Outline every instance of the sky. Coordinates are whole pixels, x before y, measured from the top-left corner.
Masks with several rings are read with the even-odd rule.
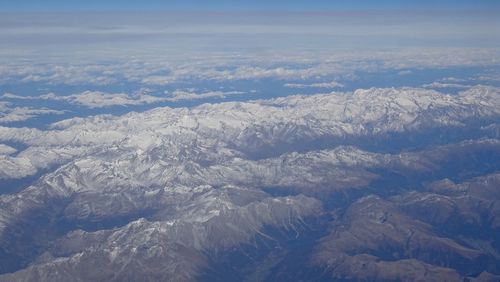
[[[189,51],[206,52],[257,52],[269,50],[280,52],[303,50],[373,49],[410,48],[494,48],[500,45],[500,1],[485,0],[467,1],[460,0],[406,1],[383,0],[375,1],[333,1],[311,0],[307,1],[287,0],[269,1],[259,0],[249,1],[219,0],[149,1],[117,0],[105,1],[89,0],[85,1],[59,0],[0,0],[0,60],[12,60],[16,57],[24,59],[30,56],[41,58],[66,55],[73,59],[77,54],[84,57],[109,56],[121,54],[147,53],[151,55],[168,52],[185,52]]]
[[[500,1],[490,0],[415,0],[410,1],[392,0],[359,0],[355,1],[343,0],[309,0],[305,1],[293,0],[276,0],[272,1],[266,0],[241,1],[235,0],[213,0],[209,1],[203,0],[164,1],[158,0],[110,0],[106,1],[98,0],[88,0],[84,1],[76,0],[25,0],[21,1],[17,0],[1,0],[0,5],[0,11],[46,11],[69,10],[75,11],[86,10],[190,10],[209,10],[213,11],[250,10],[325,10],[388,9],[487,9],[493,8],[498,9],[500,6]]]

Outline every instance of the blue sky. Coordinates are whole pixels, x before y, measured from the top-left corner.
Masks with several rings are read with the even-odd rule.
[[[0,11],[30,11],[83,10],[195,10],[312,10],[321,10],[325,9],[336,10],[377,9],[485,9],[500,9],[500,1],[492,0],[417,0],[410,1],[394,0],[360,0],[356,1],[342,0],[309,0],[305,1],[291,0],[276,0],[272,1],[260,0],[247,1],[229,0],[214,0],[210,1],[204,0],[163,1],[159,0],[88,0],[84,1],[76,0],[1,0],[0,5]]]

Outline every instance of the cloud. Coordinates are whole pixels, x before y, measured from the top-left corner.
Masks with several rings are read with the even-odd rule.
[[[491,74],[489,73],[484,73],[486,74],[482,74],[475,77],[471,77],[470,79],[472,79],[489,82],[500,82],[500,74],[496,73]]]
[[[335,81],[331,81],[333,82],[326,82],[318,83],[306,84],[288,83],[284,85],[285,87],[292,88],[343,88],[344,86],[343,84]]]
[[[165,92],[168,96],[164,97],[155,96],[147,94],[150,90],[140,90],[131,95],[123,93],[108,93],[100,91],[85,91],[81,93],[62,96],[59,96],[53,93],[37,96],[25,96],[8,93],[3,94],[0,98],[6,99],[25,100],[39,100],[62,101],[70,104],[82,106],[89,108],[103,108],[115,106],[125,106],[149,104],[164,102],[175,102],[185,100],[196,100],[212,98],[225,98],[229,96],[245,94],[247,92],[233,91],[229,91],[225,92],[221,91],[212,91],[197,93],[192,90],[177,90],[170,94]]]
[[[172,93],[171,97],[165,99],[173,102],[177,101],[188,100],[195,100],[213,98],[225,98],[229,96],[236,95],[240,95],[245,94],[245,92],[235,91],[230,91],[226,92],[220,91],[213,91],[198,93],[191,91],[176,90]]]
[[[366,71],[394,70],[406,73],[412,68],[420,68],[468,66],[489,66],[499,64],[494,58],[499,58],[498,49],[430,48],[425,50],[419,49],[411,49],[387,51],[340,51],[333,54],[328,52],[274,53],[240,53],[220,55],[209,53],[194,53],[190,52],[177,56],[167,57],[157,56],[153,57],[145,56],[116,60],[106,60],[106,63],[101,63],[97,60],[90,60],[78,64],[50,61],[36,65],[22,61],[11,60],[7,63],[0,66],[0,82],[8,82],[25,83],[34,82],[53,85],[108,85],[130,83],[146,86],[151,85],[162,86],[180,82],[205,81],[257,80],[270,78],[284,80],[298,80],[311,79],[317,81],[330,77],[335,77],[339,79],[352,78],[357,72]]]
[[[55,100],[61,100],[66,101],[72,104],[84,106],[90,108],[101,108],[105,107],[118,106],[137,105],[155,103],[163,101],[163,99],[151,95],[141,94],[137,94],[132,96],[122,93],[115,94],[111,93],[107,93],[99,91],[86,91],[79,94],[75,94],[68,96],[55,96],[53,93],[51,98]]]
[[[151,85],[160,85],[162,86],[167,85],[173,82],[175,82],[173,79],[167,76],[149,76],[144,78],[140,81],[144,84]]]
[[[450,83],[450,82],[452,83],[456,83],[465,82],[468,80],[454,77],[446,77],[441,79],[438,81],[443,82]]]
[[[398,74],[398,75],[402,76],[409,75],[413,73],[411,70],[401,70],[403,71],[399,71]]]
[[[24,96],[7,93],[1,96],[2,98],[7,99],[32,100],[40,100],[63,101],[70,104],[82,106],[90,108],[102,108],[114,106],[118,106],[137,105],[155,103],[164,101],[167,99],[145,94],[142,90],[131,95],[120,93],[108,93],[100,91],[86,91],[76,94],[60,96],[53,93],[37,96]]]
[[[0,123],[9,123],[13,122],[24,121],[41,115],[45,115],[56,114],[56,115],[65,113],[64,111],[56,110],[45,108],[20,107],[10,107],[10,103],[4,102],[0,102]]]
[[[434,88],[438,89],[443,88],[464,88],[464,89],[473,87],[471,85],[467,85],[455,83],[446,83],[438,82],[434,82],[429,84],[425,84],[421,87],[428,88]]]

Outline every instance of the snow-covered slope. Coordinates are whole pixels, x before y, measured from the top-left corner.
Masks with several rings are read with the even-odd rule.
[[[498,156],[500,151],[500,141],[492,135],[500,117],[500,89],[479,86],[456,95],[448,95],[428,90],[407,88],[358,90],[353,93],[336,93],[308,96],[295,96],[270,100],[206,104],[193,108],[159,108],[141,113],[131,113],[121,116],[104,115],[87,118],[75,118],[56,123],[48,130],[0,127],[0,142],[16,142],[25,144],[27,148],[18,152],[5,144],[0,147],[0,179],[16,179],[35,174],[42,169],[50,170],[30,186],[16,193],[0,196],[0,269],[1,273],[19,271],[0,278],[6,281],[13,279],[52,281],[65,281],[77,276],[89,280],[157,279],[194,280],[211,260],[206,253],[226,250],[264,238],[274,240],[264,231],[269,227],[294,230],[309,218],[323,215],[327,196],[337,192],[351,195],[349,190],[378,189],[387,171],[409,177],[426,175],[431,179],[447,172],[448,161],[455,160],[457,170],[476,165],[482,160],[471,158],[467,165],[468,156]],[[390,147],[402,136],[425,136],[418,151],[401,151],[405,143],[394,151]],[[458,132],[453,145],[433,139],[441,130]],[[427,226],[417,228],[424,238],[433,238]],[[388,141],[370,152],[369,142]]]
[[[32,147],[14,156],[3,157],[0,178],[19,178],[33,174],[40,169],[64,163],[72,159],[100,152],[108,154],[125,151],[134,152],[138,155],[147,154],[154,150],[165,158],[190,160],[203,157],[207,161],[247,154],[257,153],[269,149],[284,147],[292,151],[295,145],[326,139],[339,141],[395,133],[413,132],[431,128],[450,127],[463,127],[470,121],[494,119],[500,115],[500,91],[496,88],[478,86],[455,96],[442,94],[431,90],[406,88],[396,89],[378,89],[358,90],[353,93],[339,93],[311,96],[299,96],[243,103],[237,102],[204,105],[191,109],[160,108],[142,113],[133,113],[118,117],[106,115],[87,118],[76,118],[55,123],[52,130],[42,131],[34,129],[0,127],[0,141],[12,141],[24,143]]]

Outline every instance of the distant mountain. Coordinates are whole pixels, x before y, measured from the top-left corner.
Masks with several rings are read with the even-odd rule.
[[[0,180],[22,179],[36,174],[37,180],[28,187],[7,187],[13,192],[0,195],[0,281],[67,281],[76,279],[90,281],[134,281],[242,280],[374,280],[451,281],[465,279],[493,282],[500,277],[500,134],[500,88],[477,86],[456,95],[449,95],[430,90],[415,88],[368,89],[351,92],[203,105],[192,108],[162,108],[119,116],[103,115],[65,120],[54,124],[47,130],[0,127],[0,142],[22,143],[27,147],[17,152],[12,148],[0,151]]]

